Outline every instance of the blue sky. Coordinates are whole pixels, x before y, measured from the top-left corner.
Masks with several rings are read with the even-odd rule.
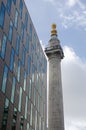
[[[86,49],[86,41],[85,43],[86,35],[86,1],[84,0],[49,0],[39,0],[33,1],[35,0],[28,1],[30,0],[25,0],[27,4],[28,8],[30,14],[40,40],[42,40],[44,44],[47,44],[50,37],[51,24],[54,23],[56,23],[57,24],[58,36],[61,42],[62,47],[63,46],[66,45],[71,46],[80,57],[84,57],[85,59],[86,55],[85,51]]]
[[[60,41],[64,51],[65,57],[63,61],[62,62],[62,80],[63,88],[64,106],[65,126],[65,130],[85,130],[86,128],[86,0],[30,0],[25,0],[28,9],[35,28],[38,35],[40,41],[42,41],[42,43],[45,47],[47,45],[50,38],[51,25],[52,23],[56,23],[57,25],[58,37]]]

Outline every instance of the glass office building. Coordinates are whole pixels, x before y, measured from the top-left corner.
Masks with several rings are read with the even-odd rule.
[[[43,51],[39,41],[38,37],[31,19],[25,4],[23,0],[0,0],[0,130],[45,130],[46,128],[46,118],[47,112],[46,114],[47,106],[47,75],[47,62]]]

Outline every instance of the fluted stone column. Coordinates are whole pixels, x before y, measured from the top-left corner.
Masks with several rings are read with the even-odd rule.
[[[48,105],[48,130],[64,130],[64,122],[63,105],[63,99],[62,90],[61,73],[61,59],[63,59],[64,55],[63,56],[63,51],[60,45],[60,43],[57,37],[56,25],[54,24],[52,25],[51,36],[51,40],[50,38],[48,46],[45,48],[45,52],[48,58],[49,64],[49,88]]]

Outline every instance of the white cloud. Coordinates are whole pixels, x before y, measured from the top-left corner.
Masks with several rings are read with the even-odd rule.
[[[77,27],[80,27],[84,29],[85,31],[86,25],[86,5],[80,0],[59,0],[61,1],[57,0],[44,0],[46,3],[46,1],[51,3],[54,7],[54,9],[55,7],[57,11],[57,15],[60,17],[62,24],[62,26],[67,29],[68,28],[73,26]]]
[[[68,0],[67,3],[67,5],[71,7],[75,5],[77,2],[77,0]]]
[[[65,46],[64,49],[64,53],[65,57],[62,62],[62,79],[63,87],[64,107],[65,123],[66,130],[84,130],[84,126],[85,128],[86,126],[84,122],[86,122],[86,102],[85,104],[86,100],[86,61],[84,61],[78,56],[76,54],[73,49],[67,46]],[[70,121],[69,126],[67,121]]]

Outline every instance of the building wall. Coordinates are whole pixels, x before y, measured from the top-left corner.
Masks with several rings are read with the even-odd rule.
[[[46,103],[47,95],[47,73],[46,75],[47,69],[47,62],[41,46],[38,37],[31,19],[26,7],[26,6],[23,0],[0,0],[0,129],[3,130],[34,130],[45,130],[46,124],[46,113],[47,107]]]

